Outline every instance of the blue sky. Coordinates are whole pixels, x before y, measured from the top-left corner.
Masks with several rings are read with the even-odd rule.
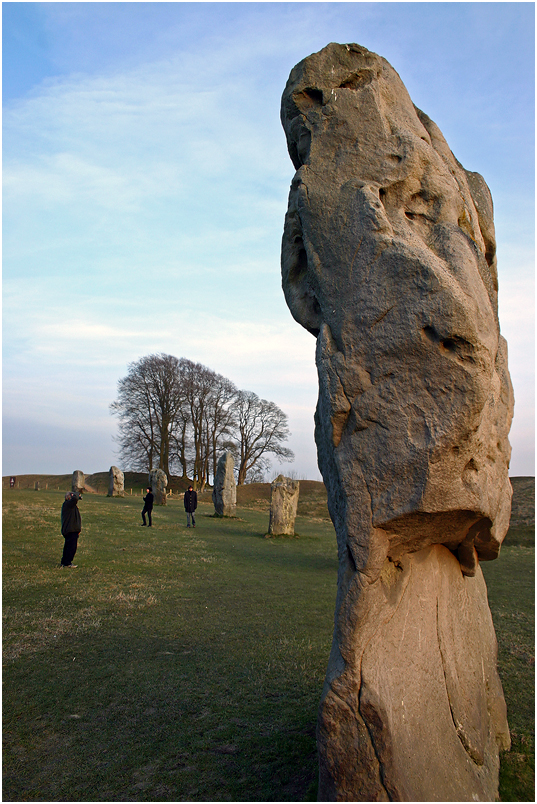
[[[280,282],[280,246],[289,185],[294,173],[279,120],[280,97],[292,66],[330,41],[357,42],[385,57],[399,73],[414,102],[438,124],[458,160],[485,177],[494,198],[500,284],[500,323],[507,341],[516,401],[511,475],[534,475],[534,3],[17,3],[3,2],[3,474],[105,471],[116,462],[116,421],[108,412],[128,363],[150,353],[163,352],[201,362],[244,388],[278,404],[288,414],[296,460],[282,470],[318,479],[312,418],[317,396],[313,337],[295,323],[285,305]]]

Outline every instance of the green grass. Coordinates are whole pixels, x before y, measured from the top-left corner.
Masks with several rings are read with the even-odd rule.
[[[180,499],[154,510],[154,529],[141,528],[141,497],[114,499],[87,494],[80,505],[84,526],[73,570],[58,569],[63,541],[59,531],[60,492],[4,491],[3,562],[4,671],[3,676],[4,740],[4,801],[301,801],[314,799],[317,773],[315,722],[331,642],[337,571],[335,538],[331,524],[322,517],[322,501],[315,498],[295,524],[300,537],[265,538],[269,513],[258,506],[238,509],[238,518],[214,518],[209,494],[199,507],[196,530],[188,529]],[[515,546],[503,549],[500,561],[485,564],[491,605],[500,641],[500,668],[506,691],[515,748],[502,761],[502,782],[517,793],[508,800],[529,800],[533,743],[532,679],[533,623],[529,615],[534,549]]]
[[[250,511],[245,519],[214,519],[209,503],[201,503],[196,530],[188,530],[180,501],[155,510],[153,529],[141,528],[141,500],[85,496],[81,506],[84,526],[76,559],[78,570],[58,569],[63,539],[59,536],[58,515],[62,495],[20,491],[4,495],[4,732],[4,800],[303,800],[316,777],[315,720],[329,650],[335,593],[336,561],[333,531],[329,523],[296,524],[308,537],[266,540],[267,514]]]
[[[498,560],[482,563],[489,594],[489,603],[493,617],[498,643],[498,666],[508,708],[508,717],[512,742],[511,751],[502,755],[500,775],[500,796],[503,801],[535,801],[534,766],[535,658],[534,646],[535,634],[535,548],[518,544],[513,537],[514,547],[503,546]],[[506,543],[511,541],[512,535],[510,531]]]
[[[506,537],[502,546],[502,550],[514,546],[519,546],[531,548],[535,548],[535,529],[534,525],[519,525],[510,527]]]

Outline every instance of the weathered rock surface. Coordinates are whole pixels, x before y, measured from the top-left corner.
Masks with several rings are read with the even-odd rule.
[[[212,498],[216,514],[220,516],[235,516],[236,512],[236,484],[234,474],[234,460],[231,452],[225,452],[218,460],[212,495]]]
[[[152,489],[152,492],[154,496],[154,505],[167,505],[167,494],[166,489],[168,482],[166,473],[160,469],[154,469],[149,472],[149,483]]]
[[[319,396],[315,420],[318,458],[338,539],[339,567],[334,640],[319,714],[320,800],[493,800],[497,794],[498,749],[509,744],[505,705],[495,665],[496,643],[479,561],[496,558],[508,527],[511,495],[508,471],[513,395],[507,367],[507,348],[499,330],[494,226],[491,195],[482,176],[465,170],[453,155],[435,123],[413,105],[398,75],[384,59],[360,46],[331,44],[294,67],[282,97],[282,120],[296,173],[291,186],[282,246],[282,283],[293,317],[316,337]]]
[[[294,535],[294,528],[299,496],[299,481],[295,480],[279,475],[271,484],[271,498],[268,535]]]
[[[79,470],[74,470],[72,477],[72,486],[71,490],[80,493],[84,491],[85,487],[85,476],[83,472]]]
[[[121,497],[125,496],[124,485],[124,474],[117,466],[111,466],[109,472],[109,476],[108,497],[114,497],[118,496]]]

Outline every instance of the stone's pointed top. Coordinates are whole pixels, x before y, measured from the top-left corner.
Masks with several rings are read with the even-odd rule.
[[[287,477],[282,474],[280,474],[272,481],[271,486],[280,485],[288,486],[293,488],[298,487],[300,484],[298,480]]]

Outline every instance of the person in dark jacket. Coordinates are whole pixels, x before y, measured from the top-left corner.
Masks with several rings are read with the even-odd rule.
[[[82,497],[82,494],[77,492],[68,492],[65,496],[65,500],[62,506],[61,513],[61,531],[64,538],[64,547],[61,562],[61,568],[77,568],[72,562],[76,552],[78,540],[81,530],[81,515],[77,506],[78,502]]]
[[[146,520],[145,516],[147,512],[149,527],[153,526],[152,525],[152,513],[154,501],[154,496],[151,490],[151,488],[147,488],[147,493],[144,498],[144,506],[142,512],[143,525],[141,526],[146,526]]]
[[[192,519],[192,525],[195,529],[195,523],[194,512],[197,507],[197,493],[194,491],[192,486],[189,486],[184,496],[184,504],[185,510],[187,514],[187,527],[190,527],[190,519]]]

